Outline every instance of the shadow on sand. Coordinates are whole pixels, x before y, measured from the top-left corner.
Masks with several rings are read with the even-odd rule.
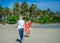
[[[20,39],[16,39],[17,42],[21,43],[21,40]]]

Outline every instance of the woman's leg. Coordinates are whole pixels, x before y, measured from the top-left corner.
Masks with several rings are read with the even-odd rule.
[[[30,34],[30,30],[28,30],[27,35],[29,38]]]

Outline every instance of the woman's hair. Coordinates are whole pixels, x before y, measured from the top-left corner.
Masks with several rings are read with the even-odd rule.
[[[30,19],[27,21],[31,21],[32,22]]]

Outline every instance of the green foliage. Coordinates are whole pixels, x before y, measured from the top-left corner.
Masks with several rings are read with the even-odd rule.
[[[29,18],[27,17],[23,17],[23,20],[25,20],[25,22],[29,20]]]
[[[38,21],[40,23],[49,23],[50,22],[50,18],[46,16],[41,16]]]
[[[37,8],[36,4],[31,4],[31,6],[28,5],[28,3],[25,2],[21,3],[21,6],[19,2],[17,2],[14,4],[12,9],[9,8],[7,6],[3,8],[0,4],[0,21],[1,21],[1,17],[4,16],[4,19],[7,16],[8,16],[4,21],[5,22],[5,20],[9,23],[12,24],[16,23],[17,20],[18,20],[18,16],[21,15],[25,16],[23,19],[25,20],[25,22],[28,21],[30,19],[32,20],[32,22],[35,22],[35,23],[60,23],[60,12],[57,11],[57,12],[53,12],[53,11],[51,11],[49,8],[45,10],[41,10]],[[37,16],[42,16],[37,21],[36,18]],[[11,15],[14,15],[14,16],[11,16]],[[7,19],[8,18],[8,20]],[[17,16],[17,17],[16,16]],[[8,18],[9,17],[9,18]]]
[[[0,13],[0,21],[1,23],[1,19],[2,15]]]
[[[23,2],[21,6],[22,12],[27,12],[28,10],[28,4],[25,2]]]
[[[0,19],[2,17],[1,13],[0,15]]]
[[[56,22],[60,23],[60,16],[58,17],[54,17],[52,21],[54,23],[58,23]]]
[[[14,16],[10,16],[8,19],[8,23],[11,24],[13,24],[17,22],[18,18],[19,17]]]

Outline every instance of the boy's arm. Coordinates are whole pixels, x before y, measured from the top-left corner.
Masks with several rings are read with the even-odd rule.
[[[17,26],[19,24],[18,20],[17,22]]]

